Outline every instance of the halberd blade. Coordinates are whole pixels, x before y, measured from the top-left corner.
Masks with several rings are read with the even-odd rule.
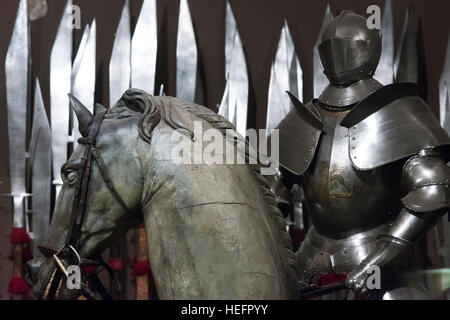
[[[450,35],[448,36],[446,53],[444,65],[439,84],[440,104],[440,118],[441,124],[447,131],[450,135],[450,107],[449,103],[450,81]]]
[[[29,25],[27,13],[27,0],[20,0],[14,27],[6,57],[5,64],[5,69],[7,102],[8,136],[9,144],[10,164],[11,194],[13,197],[13,210],[14,218],[13,223],[14,227],[23,227],[25,222],[24,219],[24,197],[27,196],[25,179],[26,167],[27,116],[28,102],[28,83],[30,72],[30,53]]]
[[[418,64],[417,27],[414,21],[413,7],[409,6],[406,14],[398,51],[394,61],[394,70],[395,82],[407,82],[418,83]]]
[[[130,21],[129,2],[126,0],[122,12],[115,36],[115,39],[109,66],[109,78],[110,106],[113,106],[120,98],[125,91],[130,88],[131,74],[131,38]]]
[[[96,62],[96,22],[94,18],[90,28],[86,28],[72,68],[72,83],[71,94],[77,98],[92,114],[93,112],[95,85]],[[74,145],[74,149],[77,145],[77,141],[80,136],[78,128],[78,121],[72,112],[72,133]]]
[[[56,184],[56,198],[58,194],[62,183],[60,175],[60,169],[67,158],[67,144],[69,140],[69,117],[70,113],[69,104],[67,93],[69,93],[71,88],[72,50],[72,29],[67,27],[67,22],[71,17],[71,10],[72,0],[68,0],[63,13],[52,49],[50,59],[50,108],[52,135],[53,175],[54,179],[53,184]]]
[[[177,45],[176,54],[176,97],[190,101],[194,101],[195,99],[197,76],[197,54],[198,56],[196,41],[193,24],[187,0],[180,0],[179,16],[178,21]]]
[[[138,19],[136,25],[132,39],[131,50],[131,87],[141,89],[153,95],[155,94],[155,82],[158,40],[157,35],[157,9],[156,0],[144,0],[142,6],[140,14]]]
[[[219,111],[219,114],[226,116],[235,126],[238,133],[245,137],[247,126],[248,92],[249,88],[247,66],[243,46],[232,10],[228,1],[227,4],[226,15],[225,54],[226,88]]]
[[[318,51],[318,47],[321,42],[321,39],[325,28],[331,20],[332,16],[329,3],[327,1],[327,5],[323,20],[320,31],[315,44],[313,54],[313,61],[314,83],[314,97],[319,97],[324,88],[328,85],[328,81],[323,71],[323,67],[320,60],[320,56]]]
[[[385,6],[381,22],[382,46],[382,51],[380,61],[375,74],[375,78],[385,85],[391,84],[394,80],[394,49],[393,26],[393,17],[392,0],[385,0]]]
[[[36,81],[34,100],[34,109],[32,131],[31,136],[30,149],[32,156],[32,195],[31,199],[32,209],[32,231],[30,235],[32,242],[33,253],[37,253],[36,246],[42,244],[47,233],[50,220],[51,202],[51,145],[52,135],[49,124],[42,97],[41,90],[38,79]]]
[[[266,135],[270,135],[270,130],[275,128],[284,117],[288,114],[291,109],[292,105],[288,95],[284,92],[290,91],[300,100],[302,100],[302,73],[299,61],[295,51],[293,39],[289,29],[286,19],[281,30],[280,37],[276,54],[271,70],[268,98],[268,104],[266,120]]]

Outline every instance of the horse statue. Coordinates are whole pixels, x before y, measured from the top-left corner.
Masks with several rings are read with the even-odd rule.
[[[129,229],[144,222],[146,230],[148,253],[157,292],[160,299],[294,299],[297,289],[295,259],[282,215],[264,177],[260,175],[260,164],[186,164],[173,161],[170,150],[176,145],[171,137],[174,131],[181,130],[194,139],[194,122],[200,121],[204,129],[216,130],[224,137],[226,130],[234,127],[224,118],[201,105],[167,96],[157,97],[137,89],[128,89],[115,105],[108,109],[99,104],[95,104],[95,117],[75,98],[71,97],[71,105],[77,116],[81,138],[69,160],[62,166],[61,175],[64,183],[58,196],[48,234],[38,254],[26,266],[26,278],[36,296],[41,299],[74,299],[82,294],[83,288],[69,288],[66,284],[67,272],[60,272],[73,263],[80,265],[92,261]],[[225,144],[236,144],[238,139],[225,139]]]

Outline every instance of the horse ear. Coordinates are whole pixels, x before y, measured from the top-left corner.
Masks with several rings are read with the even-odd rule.
[[[84,137],[88,136],[89,131],[89,127],[93,119],[93,115],[92,114],[79,100],[69,93],[69,95],[68,93],[71,108],[72,108],[76,115],[78,120],[78,127],[80,134]]]
[[[94,110],[95,114],[100,113],[98,112],[106,111],[107,109],[106,107],[99,103],[96,103],[94,106]]]

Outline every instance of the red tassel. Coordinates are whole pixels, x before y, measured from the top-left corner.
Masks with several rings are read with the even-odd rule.
[[[13,228],[12,232],[10,236],[10,240],[11,244],[22,244],[27,243],[31,240],[30,239],[25,229],[23,228]]]
[[[115,271],[122,270],[122,262],[120,258],[113,258],[109,259],[108,263],[112,270]]]
[[[324,286],[330,284],[340,281],[344,281],[346,279],[346,275],[342,274],[332,273],[334,272],[330,272],[327,274],[320,274],[320,275],[316,283],[316,285],[320,286]]]
[[[85,268],[85,272],[88,274],[90,274],[95,273],[96,270],[94,266],[86,266]]]
[[[145,223],[144,222],[140,224],[135,228],[140,228],[145,229]]]
[[[19,277],[12,277],[8,287],[8,292],[14,294],[24,294],[24,295],[28,293],[30,289],[24,279],[25,278]]]
[[[132,275],[137,276],[141,276],[150,273],[151,270],[150,265],[148,260],[141,261],[137,261],[134,258],[130,266],[132,269]]]
[[[26,262],[33,259],[33,257],[29,248],[28,247],[24,247],[22,253],[22,258],[23,262]]]

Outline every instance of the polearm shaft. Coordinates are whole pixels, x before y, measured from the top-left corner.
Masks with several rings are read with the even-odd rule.
[[[71,10],[72,0],[68,0],[58,28],[57,34],[52,49],[50,59],[50,108],[52,135],[52,145],[53,183],[55,187],[55,199],[57,198],[62,184],[62,180],[60,176],[60,170],[62,166],[67,159],[67,153],[69,138],[69,125],[70,113],[68,95],[71,89],[72,51],[72,30],[67,24],[71,16]]]
[[[27,156],[26,147],[28,130],[27,129],[27,120],[29,103],[28,96],[28,86],[30,74],[30,51],[29,28],[27,5],[27,0],[20,0],[13,32],[6,57],[5,66],[8,122],[8,133],[10,160],[11,194],[13,201],[13,228],[11,239],[14,251],[13,276],[10,287],[13,299],[19,299],[23,297],[19,293],[27,293],[13,288],[19,287],[18,283],[23,282],[22,273],[22,259],[23,243],[27,242],[27,234],[25,230],[26,223],[25,219],[26,199],[29,195],[26,188]]]
[[[155,89],[155,81],[158,43],[157,26],[157,0],[144,0],[132,39],[131,50],[131,86],[134,88],[140,88],[152,94],[156,94]],[[148,261],[148,257],[145,230],[137,229],[135,232],[135,261]],[[149,299],[149,292],[148,273],[141,275],[136,275],[136,299],[141,300],[145,300]]]
[[[71,94],[75,96],[92,112],[93,112],[95,86],[96,40],[96,23],[94,19],[90,26],[86,26],[72,67],[71,78]],[[78,121],[76,116],[72,116],[72,122],[70,126],[71,132],[70,141],[73,141],[73,149],[75,149],[77,145],[77,140],[80,136],[78,128]],[[79,297],[80,300],[87,299],[84,297]]]
[[[127,0],[124,5],[119,22],[116,33],[109,66],[109,98],[111,107],[118,101],[123,93],[130,88],[131,78],[131,24],[130,19],[129,4]],[[127,252],[127,239],[126,234],[112,245],[109,250],[110,256],[110,266],[117,274],[119,281],[123,284],[122,288],[119,292],[114,278],[110,278],[110,293],[113,299],[126,299],[127,268],[122,265],[122,258]]]
[[[131,60],[131,86],[143,89],[150,93],[156,93],[154,88],[155,82],[158,39],[157,34],[157,2],[154,0],[144,0],[132,39]],[[136,274],[136,299],[141,300],[147,300],[149,297],[148,274]],[[147,248],[145,234],[140,235],[138,229],[135,232],[135,261],[139,261],[141,258],[148,260]]]

